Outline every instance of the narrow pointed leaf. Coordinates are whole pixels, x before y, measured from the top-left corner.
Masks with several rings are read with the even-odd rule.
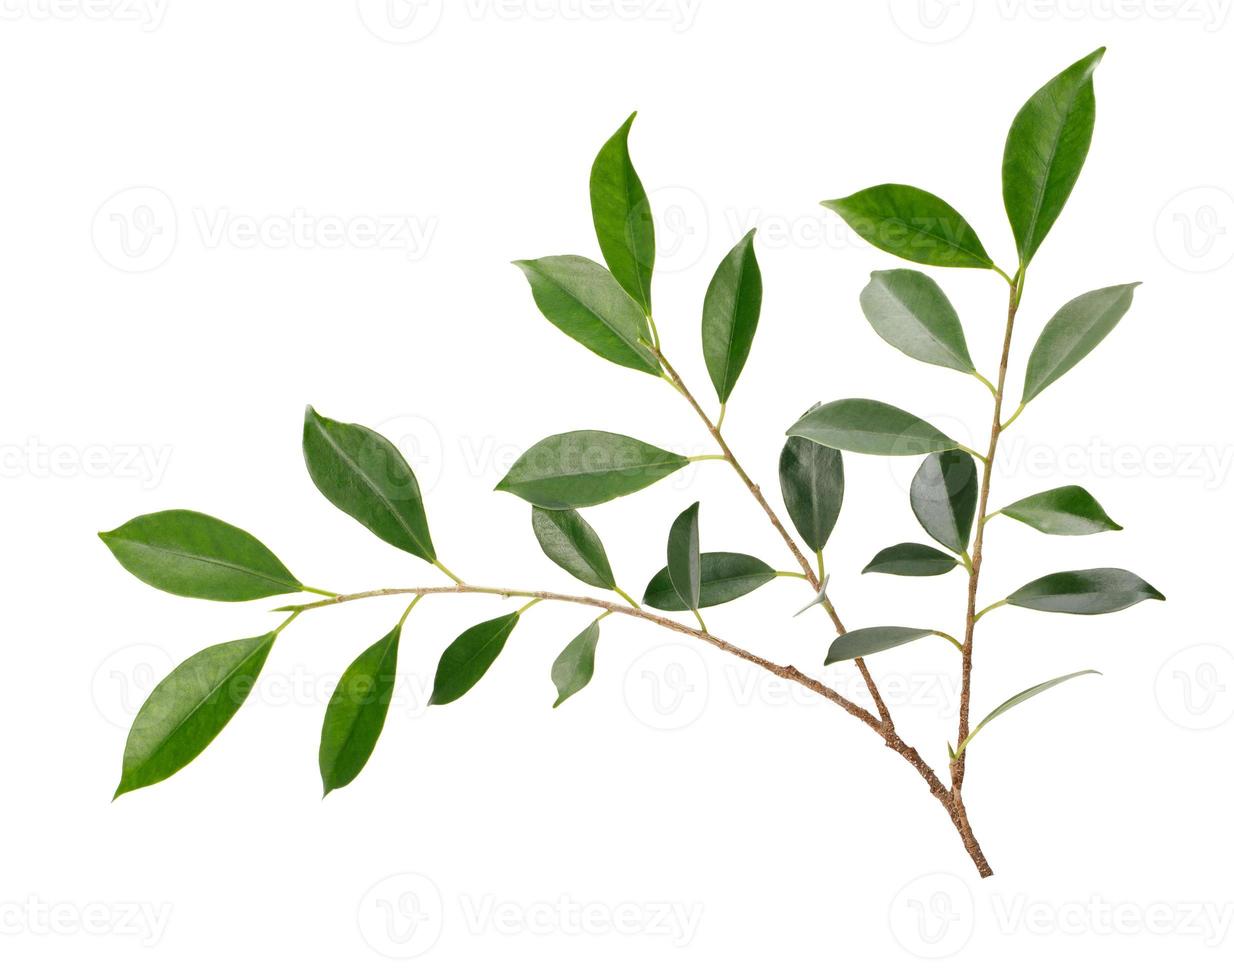
[[[941,544],[957,553],[963,552],[967,549],[976,507],[979,488],[975,463],[969,453],[959,450],[932,454],[923,461],[910,486],[910,501],[914,514],[927,533]]]
[[[917,270],[875,271],[859,299],[865,316],[879,336],[891,345],[914,359],[968,373],[975,371],[958,315],[947,297],[932,278]]]
[[[557,707],[574,694],[581,690],[591,681],[594,671],[595,654],[600,632],[600,623],[597,619],[571,640],[555,660],[551,669],[551,678],[557,690],[558,696],[552,707]]]
[[[358,656],[344,672],[331,696],[324,718],[319,747],[319,770],[322,778],[324,794],[347,785],[357,777],[371,756],[384,726],[396,681],[397,659],[401,628],[400,624]]]
[[[216,737],[247,698],[277,637],[273,632],[261,636],[232,641],[209,647],[186,659],[155,687],[135,716],[125,747],[121,778],[115,796],[165,780],[196,758]]]
[[[430,705],[441,705],[453,702],[468,692],[487,671],[498,656],[519,619],[520,615],[516,612],[472,626],[458,636],[444,651],[437,667]]]
[[[1087,669],[1068,674],[1043,682],[1023,691],[1004,702],[992,711],[975,726],[958,749],[951,751],[951,758],[956,758],[963,753],[976,735],[988,723],[1012,708],[1056,686],[1074,678],[1091,674],[1100,676],[1100,671]]]
[[[817,552],[824,547],[836,524],[842,505],[845,485],[842,455],[839,451],[804,438],[794,436],[787,439],[779,459],[779,475],[782,494],[790,519],[810,551]]]
[[[641,341],[651,341],[645,312],[604,266],[579,256],[563,255],[514,262],[527,278],[537,306],[549,322],[593,352],[616,364],[658,376],[662,371],[655,356]]]
[[[1092,569],[1054,573],[1030,582],[1007,598],[1008,604],[1041,611],[1086,615],[1109,613],[1125,609],[1147,599],[1164,600],[1165,596],[1140,577],[1126,570],[1113,568]]]
[[[1130,307],[1134,290],[1140,283],[1130,283],[1096,290],[1079,296],[1065,304],[1046,324],[1029,358],[1022,401],[1027,403],[1079,363],[1110,333]]]
[[[340,422],[321,416],[310,406],[306,409],[303,434],[303,453],[310,476],[321,493],[332,503],[384,541],[425,561],[434,562],[436,557],[417,480],[412,469],[394,444],[378,433],[363,426]]]
[[[680,514],[674,521],[670,529],[667,548],[667,566],[670,581],[679,599],[688,608],[696,611],[699,607],[701,580],[699,542],[699,505],[697,501]]]
[[[1047,534],[1060,535],[1084,535],[1107,531],[1123,530],[1121,526],[1114,522],[1090,493],[1081,487],[1072,485],[1053,489],[1029,496],[1003,508],[1001,513]]]
[[[891,626],[866,628],[850,631],[839,636],[831,643],[824,665],[863,657],[912,642],[924,637],[934,635],[933,630]]]
[[[750,593],[776,578],[776,571],[764,562],[751,556],[724,552],[711,552],[700,555],[700,594],[697,608],[701,609],[729,602]],[[664,611],[686,611],[688,607],[679,596],[670,579],[666,566],[656,573],[646,588],[642,603],[653,608]]]
[[[516,495],[537,506],[548,509],[580,508],[605,502],[641,490],[689,464],[687,458],[622,435],[594,430],[580,430],[547,437],[534,445],[517,460],[496,488]]]
[[[580,581],[598,588],[613,590],[616,583],[604,546],[595,531],[578,512],[572,509],[554,510],[532,507],[532,529],[545,555]]]
[[[955,557],[924,544],[912,543],[903,543],[886,548],[879,552],[863,570],[863,574],[872,572],[904,576],[932,576],[945,574],[960,564]]]
[[[977,235],[965,219],[950,205],[933,194],[909,185],[883,184],[870,187],[845,198],[823,201],[823,205],[837,213],[864,239],[879,248],[901,258],[924,264],[948,267],[993,268],[993,264]]]
[[[1101,48],[1072,65],[1043,86],[1022,106],[1011,125],[1005,146],[1002,173],[1004,203],[1015,237],[1022,266],[1026,267],[1059,216],[1079,176],[1091,142],[1096,112],[1092,76],[1106,49]]]
[[[798,436],[835,449],[876,455],[895,456],[917,455],[955,448],[959,444],[927,422],[891,405],[868,399],[845,399],[818,406],[810,410],[788,430],[787,436]]]
[[[187,510],[170,510],[140,516],[111,531],[99,535],[121,565],[140,580],[156,588],[176,595],[220,601],[243,601],[301,591],[303,587],[277,557],[250,533],[207,515]]]
[[[600,150],[593,164],[590,177],[590,193],[593,221],[602,254],[614,278],[647,314],[651,313],[651,281],[655,258],[654,224],[647,196],[629,155],[628,139],[636,114],[631,115]]]
[[[719,401],[722,405],[728,401],[747,359],[758,324],[762,300],[762,279],[754,248],[755,231],[751,230],[724,258],[710,282],[704,302],[702,324],[702,343],[705,362]]]

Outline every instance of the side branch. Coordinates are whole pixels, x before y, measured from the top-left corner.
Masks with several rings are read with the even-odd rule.
[[[594,597],[553,592],[479,586],[460,583],[456,585],[383,589],[334,596],[306,604],[281,607],[277,611],[286,611],[298,614],[311,610],[369,598],[398,595],[417,596],[452,594],[480,594],[582,605],[648,622],[706,643],[781,677],[799,684],[841,707],[879,733],[883,735],[883,723],[871,713],[843,696],[837,691],[791,665],[782,665],[766,659],[712,634],[646,610]]]
[[[758,486],[739,463],[717,425],[713,423],[673,366],[660,350],[656,348],[655,353],[672,385],[687,401],[704,424],[727,460],[761,508],[803,571],[806,580],[816,593],[822,591],[822,584],[811,563],[784,526]],[[883,725],[890,731],[894,728],[890,713],[872,676],[862,658],[856,658],[855,663],[873,700]],[[824,599],[822,605],[830,618],[837,633],[843,635],[846,630],[830,599]]]

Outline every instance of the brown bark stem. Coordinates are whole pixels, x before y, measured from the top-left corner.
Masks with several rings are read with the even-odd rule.
[[[993,469],[999,438],[1003,429],[1002,410],[1013,331],[1023,287],[1024,275],[1022,269],[1011,283],[1006,322],[999,368],[994,394],[994,408],[988,448],[983,463],[968,584],[965,633],[961,649],[962,659],[962,677],[956,750],[968,737],[970,729],[970,710],[974,641],[977,618],[977,598],[979,581],[984,557],[984,539]],[[951,762],[952,795],[961,815],[964,811],[961,792],[966,769],[967,750]],[[965,815],[964,828],[968,824]]]
[[[907,743],[879,717],[792,665],[784,665],[768,660],[710,633],[640,608],[599,598],[546,591],[480,586],[460,583],[442,586],[376,589],[357,593],[335,595],[313,602],[282,607],[278,610],[294,614],[284,626],[306,611],[376,597],[479,594],[574,604],[603,610],[605,614],[621,615],[651,623],[708,644],[814,692],[840,707],[879,735],[887,746],[907,761],[926,783],[931,793],[947,811],[979,873],[984,877],[992,873],[969,827],[963,808],[916,749]]]
[[[804,572],[806,580],[817,594],[822,590],[822,585],[810,561],[799,547],[763,494],[759,486],[753,481],[737,459],[719,429],[687,387],[679,374],[660,350],[656,348],[655,353],[673,387],[685,398],[706,427],[727,461],[745,485]],[[857,658],[854,662],[876,707],[883,726],[890,732],[895,730],[893,720],[877,685],[862,658]],[[832,622],[837,634],[844,634],[846,630],[830,599],[825,599],[822,604]]]

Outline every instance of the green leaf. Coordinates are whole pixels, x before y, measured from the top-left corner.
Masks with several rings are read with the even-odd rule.
[[[953,207],[931,193],[912,186],[900,184],[882,184],[865,189],[845,198],[820,202],[837,213],[865,240],[883,250],[904,259],[934,266],[990,269],[994,267],[984,247],[969,224]]]
[[[137,713],[129,733],[124,752],[122,775],[114,797],[165,780],[197,757],[221,731],[250,694],[278,634],[274,633],[224,643],[206,648],[185,660],[155,687]]]
[[[910,504],[919,522],[929,535],[941,544],[959,554],[967,549],[976,508],[979,488],[976,467],[969,453],[959,450],[950,451],[932,454],[923,461],[911,484],[910,491]]]
[[[534,445],[517,460],[495,489],[512,493],[544,509],[562,509],[592,506],[638,491],[666,477],[689,463],[687,458],[622,435],[594,430],[580,430],[547,437]]]
[[[515,262],[529,282],[536,305],[547,319],[567,335],[600,356],[616,364],[654,375],[662,374],[660,365],[651,350],[640,341],[650,342],[650,333],[645,313],[606,268],[583,257],[564,255]]]
[[[794,436],[787,439],[779,459],[779,477],[783,499],[791,521],[811,552],[818,552],[824,547],[837,522],[844,496],[844,473],[842,456],[839,451],[804,438]]]
[[[726,256],[720,264],[709,285],[704,302],[702,322],[702,341],[705,362],[721,405],[728,401],[749,354],[758,324],[762,300],[762,279],[754,248],[755,231],[751,230]]]
[[[309,473],[318,490],[332,503],[384,541],[428,562],[435,562],[436,555],[429,531],[419,487],[413,471],[397,448],[385,437],[363,426],[339,422],[321,416],[309,405],[304,416],[303,451]]]
[[[886,626],[865,628],[850,631],[839,636],[831,643],[824,665],[860,658],[905,644],[927,636],[935,635],[936,631],[904,627]]]
[[[1031,495],[1001,509],[1001,513],[1047,534],[1062,535],[1084,535],[1107,531],[1123,530],[1121,526],[1114,522],[1090,493],[1081,487],[1072,485],[1058,488]]]
[[[1065,304],[1046,324],[1029,358],[1022,401],[1027,403],[1070,370],[1086,356],[1110,333],[1130,307],[1134,290],[1139,282],[1108,287],[1083,294]]]
[[[437,667],[430,705],[442,705],[453,702],[464,695],[480,680],[498,656],[519,619],[520,614],[516,612],[471,626],[457,637],[444,651]]]
[[[956,442],[925,421],[891,405],[868,399],[845,399],[814,407],[787,431],[787,436],[798,436],[831,448],[875,455],[896,456],[918,455],[958,447]]]
[[[701,609],[729,602],[750,593],[776,578],[776,571],[761,560],[747,555],[723,552],[709,552],[700,555],[700,593],[697,608]],[[686,611],[688,607],[679,596],[669,577],[669,571],[667,567],[658,571],[646,587],[643,604],[664,611]]]
[[[602,254],[614,278],[649,316],[651,312],[651,281],[655,258],[654,224],[647,196],[630,158],[628,144],[629,132],[637,113],[633,113],[603,146],[595,159],[590,176],[590,193],[593,221]]]
[[[877,554],[863,570],[863,574],[871,572],[905,576],[932,576],[944,574],[956,567],[959,563],[953,556],[926,545],[915,543],[902,543],[884,549]]]
[[[1002,173],[1004,205],[1014,233],[1022,268],[1026,267],[1060,214],[1075,184],[1088,152],[1095,120],[1095,101],[1092,76],[1105,51],[1100,48],[1063,71],[1035,93],[1018,112],[1010,128],[1005,146]]]
[[[300,591],[304,588],[268,548],[247,532],[208,515],[186,510],[169,510],[136,517],[117,529],[99,535],[121,565],[139,579],[153,587],[176,595],[220,601],[244,601]]]
[[[319,766],[325,794],[347,785],[359,775],[373,752],[384,725],[395,686],[398,649],[402,627],[401,623],[356,658],[345,671],[331,696],[324,718],[319,749]]]
[[[1165,596],[1138,576],[1126,570],[1113,568],[1099,568],[1055,573],[1042,577],[1022,587],[1005,600],[1010,604],[1024,608],[1042,611],[1086,615],[1102,614],[1122,610],[1147,599],[1164,600]]]
[[[595,653],[600,631],[598,618],[571,640],[555,660],[551,669],[551,677],[559,695],[552,707],[557,707],[574,694],[581,690],[591,681],[594,671]]]
[[[983,727],[991,721],[1012,708],[1058,685],[1074,678],[1090,674],[1100,675],[1099,671],[1088,669],[1068,674],[1043,682],[1023,691],[1004,702],[992,711],[975,726],[966,738],[952,754],[953,759],[962,755],[971,741]]]
[[[667,567],[671,584],[679,599],[688,608],[696,611],[699,607],[701,582],[699,542],[699,503],[695,502],[674,520],[669,532],[667,548]]]
[[[539,544],[547,557],[582,582],[595,587],[611,590],[617,585],[603,545],[595,531],[575,509],[549,510],[533,506],[532,515],[532,527]]]
[[[971,374],[975,371],[967,346],[962,326],[954,307],[934,280],[923,273],[913,270],[873,271],[870,281],[861,293],[860,302],[865,316],[879,336],[892,346],[914,359]]]

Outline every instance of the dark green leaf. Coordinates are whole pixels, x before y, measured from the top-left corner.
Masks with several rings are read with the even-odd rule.
[[[601,149],[594,162],[590,178],[590,192],[593,220],[602,254],[615,279],[649,316],[651,312],[651,281],[655,258],[654,224],[647,196],[630,158],[627,139],[636,114],[631,115]]]
[[[755,231],[751,230],[724,258],[711,281],[705,297],[702,322],[702,340],[705,363],[721,404],[728,401],[748,356],[758,324],[762,299],[762,279],[754,248]]]
[[[679,599],[688,608],[696,611],[699,607],[701,580],[699,542],[699,503],[695,502],[674,520],[669,532],[667,548],[667,567],[671,584]]]
[[[970,733],[967,737],[952,754],[952,758],[957,758],[962,755],[971,741],[984,726],[997,717],[1014,707],[1060,684],[1077,677],[1092,674],[1100,675],[1099,671],[1087,669],[1051,679],[1023,691],[1004,702],[988,714]]]
[[[220,601],[243,601],[300,591],[304,588],[273,553],[249,533],[208,515],[186,510],[170,510],[137,517],[114,530],[99,535],[123,567],[148,585],[176,595]]]
[[[416,477],[399,450],[385,437],[363,426],[344,423],[323,417],[309,405],[304,416],[303,451],[310,476],[321,493],[332,503],[387,543],[429,562],[435,562],[436,558]]]
[[[910,489],[910,504],[919,522],[931,537],[953,551],[960,553],[967,549],[976,507],[979,488],[976,467],[969,453],[959,450],[932,454],[925,459],[913,479]]]
[[[722,552],[711,552],[700,555],[700,593],[698,608],[707,608],[737,599],[755,590],[776,578],[775,570],[757,558],[741,554]],[[643,603],[653,608],[664,611],[685,611],[688,607],[680,598],[670,580],[668,567],[656,573],[646,588]]]
[[[358,776],[372,754],[384,725],[395,686],[398,649],[401,632],[401,623],[357,657],[343,674],[330,699],[324,718],[319,751],[319,766],[325,794],[348,784]]]
[[[1110,333],[1130,307],[1134,290],[1138,282],[1099,289],[1079,296],[1065,304],[1046,324],[1029,358],[1022,401],[1027,403],[1067,372],[1086,356]]]
[[[1090,493],[1081,487],[1072,485],[1058,488],[1029,496],[1003,508],[1000,512],[1047,534],[1062,535],[1083,535],[1106,531],[1122,530],[1121,526],[1114,522]]]
[[[868,399],[845,399],[814,407],[787,431],[787,436],[798,436],[835,449],[878,455],[895,456],[917,455],[954,448],[959,444],[927,422],[891,405]]]
[[[839,451],[804,438],[794,436],[787,439],[779,460],[779,473],[782,495],[791,520],[810,551],[817,552],[824,547],[836,524],[841,508],[845,487],[842,455]]]
[[[638,491],[660,480],[689,463],[687,458],[622,435],[594,430],[581,430],[550,436],[534,445],[517,460],[495,489],[510,492],[542,508],[561,509],[592,506]]]
[[[896,647],[935,634],[933,630],[891,626],[866,628],[850,631],[839,636],[831,643],[824,665],[855,659]]]
[[[559,695],[553,705],[555,709],[568,698],[582,689],[591,681],[594,671],[595,654],[600,631],[599,621],[597,619],[570,641],[553,663],[551,670],[551,677]]]
[[[975,370],[967,346],[962,326],[954,308],[933,278],[914,270],[875,271],[860,297],[863,312],[875,331],[888,343],[914,359],[972,374]]]
[[[1005,146],[1002,173],[1004,203],[1015,237],[1022,267],[1026,267],[1060,214],[1075,184],[1088,152],[1095,120],[1095,101],[1092,76],[1105,51],[1101,48],[1063,71],[1035,93],[1019,111],[1012,123]]]
[[[606,268],[583,257],[564,255],[515,262],[529,281],[537,307],[552,324],[593,352],[616,364],[658,376],[662,371],[655,356],[641,341],[650,342],[650,333],[645,313]]]
[[[273,632],[261,636],[233,641],[206,648],[184,661],[156,686],[137,713],[126,741],[121,778],[115,796],[165,780],[188,764],[208,746],[246,700],[277,637]]]
[[[453,702],[468,692],[486,672],[498,656],[519,619],[520,615],[516,612],[472,626],[463,632],[444,651],[437,667],[430,705],[441,705]]]
[[[820,202],[840,215],[865,241],[906,260],[937,266],[991,269],[993,264],[976,234],[966,220],[949,204],[932,194],[912,186],[900,184],[882,184],[865,189],[845,198]]]
[[[1134,573],[1121,569],[1109,568],[1092,569],[1054,573],[1031,582],[1010,595],[1006,601],[1012,605],[1041,611],[1088,615],[1109,613],[1127,608],[1147,599],[1164,600],[1165,596]]]
[[[914,543],[903,543],[886,548],[879,552],[863,570],[863,573],[873,572],[904,576],[933,576],[947,573],[960,563],[952,556],[926,545]]]
[[[532,516],[533,531],[544,553],[555,563],[581,581],[595,587],[611,590],[615,588],[615,579],[602,542],[594,530],[577,511],[572,509],[554,510],[533,507]]]

